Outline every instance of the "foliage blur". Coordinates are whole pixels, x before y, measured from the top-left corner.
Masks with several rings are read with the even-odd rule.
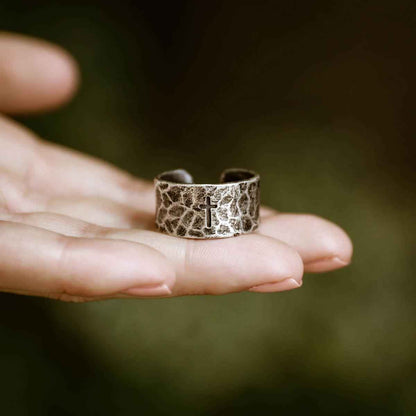
[[[184,166],[200,180],[214,180],[223,168],[235,166],[254,169],[262,174],[262,201],[282,211],[309,212],[329,218],[344,227],[352,238],[356,249],[351,267],[326,275],[306,275],[302,289],[282,294],[239,294],[220,297],[192,297],[167,300],[110,301],[79,305],[10,295],[0,295],[0,393],[3,415],[250,415],[254,414],[317,415],[408,415],[416,413],[415,192],[415,86],[416,4],[413,0],[219,1],[72,1],[2,0],[0,7],[0,29],[29,34],[56,42],[69,50],[79,61],[83,79],[78,97],[58,112],[19,119],[44,138],[93,154],[148,179],[163,170]]]

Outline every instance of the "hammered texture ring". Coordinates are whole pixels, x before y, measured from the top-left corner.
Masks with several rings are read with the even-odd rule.
[[[228,169],[222,173],[219,184],[195,184],[191,175],[183,169],[177,169],[160,174],[154,179],[156,195],[156,226],[160,231],[178,237],[198,239],[224,238],[252,232],[258,227],[259,221],[260,193],[260,178],[257,173],[242,169]]]

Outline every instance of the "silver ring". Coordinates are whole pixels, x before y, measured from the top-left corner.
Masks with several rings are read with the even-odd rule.
[[[162,232],[179,237],[199,239],[224,238],[252,232],[258,227],[259,221],[260,193],[260,178],[257,173],[242,169],[227,169],[221,175],[219,184],[195,184],[191,175],[183,169],[178,169],[159,174],[154,180],[156,195],[156,226]]]

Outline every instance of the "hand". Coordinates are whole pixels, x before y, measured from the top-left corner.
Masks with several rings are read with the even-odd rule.
[[[196,240],[179,239],[156,232],[153,227],[154,195],[152,184],[136,178],[105,163],[62,147],[42,141],[7,117],[0,117],[0,291],[42,296],[64,300],[79,301],[97,299],[187,295],[192,294],[223,294],[241,291],[272,292],[292,289],[301,286],[303,271],[322,272],[336,269],[349,264],[353,246],[344,231],[334,224],[312,215],[283,214],[262,207],[260,228],[257,233],[221,240]],[[57,106],[70,98],[77,86],[78,76],[76,65],[70,56],[56,46],[21,36],[4,33],[0,35],[0,112],[17,113],[45,110]]]

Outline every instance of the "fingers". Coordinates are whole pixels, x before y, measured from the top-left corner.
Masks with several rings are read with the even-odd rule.
[[[337,269],[345,266],[349,264],[351,260],[353,249],[351,241],[347,234],[338,226],[331,222],[313,215],[297,214],[276,214],[264,217],[259,228],[259,232],[264,235],[279,239],[294,247],[298,251],[302,258],[304,263],[305,271],[310,272],[322,272]]]
[[[27,200],[30,194],[37,196],[33,200],[40,199],[39,195],[44,194],[46,199],[63,198],[67,203],[55,207],[56,211],[71,215],[75,214],[81,218],[106,225],[122,227],[126,226],[148,224],[154,211],[154,193],[152,185],[148,182],[137,180],[126,173],[99,161],[56,146],[40,143],[21,128],[8,120],[0,117],[0,144],[4,150],[0,155],[0,165],[19,178],[22,184],[23,194]],[[350,261],[352,254],[352,244],[346,233],[336,225],[317,217],[306,215],[275,214],[269,209],[263,209],[259,233],[285,242],[300,253],[305,264],[305,270],[311,272],[320,272],[332,270],[347,265]],[[115,203],[90,203],[98,197]],[[76,206],[68,202],[72,198],[80,198],[84,203],[75,201]],[[36,205],[27,204],[26,210],[39,210]],[[141,214],[132,217],[132,210],[125,207],[132,208]],[[14,208],[10,211],[22,211]],[[15,194],[13,201],[18,201]]]
[[[272,292],[292,289],[300,286],[302,281],[303,266],[301,258],[296,251],[285,244],[274,239],[256,234],[246,235],[235,238],[199,241],[176,238],[156,232],[141,230],[119,230],[100,227],[59,215],[49,214],[22,214],[9,216],[9,219],[53,230],[67,235],[93,238],[104,237],[108,239],[132,241],[149,246],[163,254],[175,267],[176,281],[171,295],[209,294],[223,294],[247,290],[262,292]]]
[[[352,244],[349,238],[343,230],[335,224],[313,215],[287,214],[277,213],[269,208],[262,208],[262,216],[258,233],[283,241],[299,252],[305,264],[305,270],[309,272],[321,272],[333,270],[348,265],[352,255]],[[27,190],[22,182],[17,180],[13,185],[9,175],[0,175],[0,188],[10,211],[50,211],[75,216],[81,219],[101,225],[121,228],[134,227],[153,229],[153,215],[150,209],[142,211],[110,200],[99,198],[55,198],[42,200],[42,195]],[[153,199],[153,193],[149,198]]]
[[[174,281],[174,271],[168,260],[157,251],[147,246],[131,242],[100,239],[96,238],[82,238],[66,237],[47,230],[19,223],[0,221],[0,290],[11,292],[45,296],[65,300],[82,300],[106,297],[145,296],[163,296],[169,294]]]
[[[260,234],[275,238],[293,247],[301,255],[306,272],[325,272],[344,267],[350,263],[353,249],[351,241],[345,232],[338,226],[331,222],[313,215],[287,214],[277,214],[270,209],[263,217],[259,230]],[[58,201],[49,205],[47,210],[77,217],[86,221],[105,226],[121,228],[129,228],[154,229],[154,216],[134,210],[128,207],[110,201],[89,199],[71,202],[71,200]]]
[[[176,267],[177,280],[173,291],[173,295],[205,294],[218,295],[248,290],[270,292],[282,290],[278,284],[292,279],[292,288],[299,287],[302,281],[303,265],[297,252],[285,244],[274,239],[254,234],[241,236],[234,238],[201,241],[181,239],[149,231],[120,230],[107,232],[107,238],[119,238],[142,242],[162,252]]]
[[[53,108],[68,100],[74,94],[78,81],[78,71],[74,60],[62,49],[45,41],[10,33],[0,32],[0,111],[8,113],[25,113]]]
[[[270,209],[262,209],[262,216],[258,233],[283,241],[301,254],[307,272],[323,272],[333,270],[348,265],[352,255],[352,244],[349,238],[341,228],[328,221],[313,215],[289,214],[277,213]],[[18,192],[18,183],[13,186],[9,177],[5,182],[0,174],[0,188],[4,197],[8,202],[9,211],[18,211],[17,207],[26,207],[22,211],[52,211],[74,216],[87,221],[106,226],[121,228],[135,227],[153,229],[153,215],[108,200],[95,198],[69,199],[53,199],[47,202],[40,200],[40,195],[25,191],[24,187]]]

